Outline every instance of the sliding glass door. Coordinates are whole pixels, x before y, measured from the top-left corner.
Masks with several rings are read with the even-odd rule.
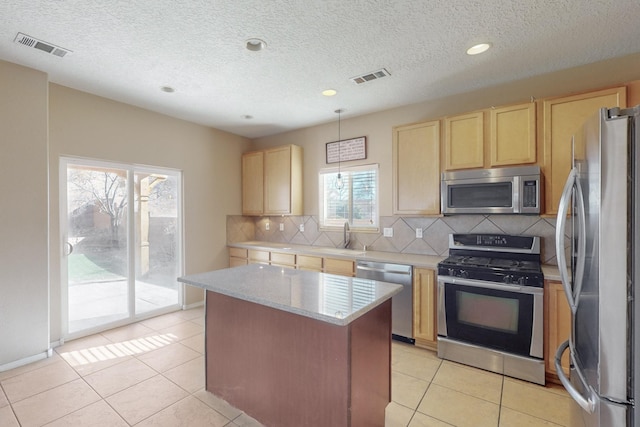
[[[61,159],[61,226],[64,250],[62,256],[63,303],[67,337],[79,336],[133,321],[142,317],[177,308],[181,305],[181,288],[176,279],[182,272],[181,242],[180,175],[177,171],[74,159]]]

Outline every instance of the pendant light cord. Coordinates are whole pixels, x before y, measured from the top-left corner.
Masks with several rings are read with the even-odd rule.
[[[340,190],[341,189],[343,188],[343,180],[341,174],[341,114],[343,110],[339,109],[334,111],[339,114],[338,115],[338,135],[339,161],[339,167],[336,184],[336,188]]]

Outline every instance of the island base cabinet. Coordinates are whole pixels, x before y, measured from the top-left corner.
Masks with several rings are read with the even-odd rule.
[[[290,426],[385,426],[385,409],[391,398],[391,300],[387,301],[345,326],[340,326],[212,292],[207,290],[206,303],[206,389],[267,426],[285,427]]]

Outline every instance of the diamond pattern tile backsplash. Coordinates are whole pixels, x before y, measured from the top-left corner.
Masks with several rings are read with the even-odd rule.
[[[452,233],[494,233],[520,235],[535,235],[541,237],[541,256],[543,263],[556,265],[555,234],[555,219],[521,215],[460,215],[441,217],[409,217],[389,216],[380,218],[380,233],[362,233],[351,231],[350,249],[362,249],[365,245],[367,250],[441,256],[446,256],[448,252],[448,235]],[[252,217],[229,215],[227,219],[227,243],[233,243],[252,240],[290,244],[329,247],[341,247],[343,240],[343,231],[320,231],[318,218],[314,216]],[[393,237],[383,237],[382,228],[393,228]],[[415,237],[417,228],[423,228],[423,235],[421,239]],[[304,232],[299,231],[299,224],[304,224]],[[565,236],[565,249],[568,245],[568,237]],[[282,223],[283,229],[279,230]]]

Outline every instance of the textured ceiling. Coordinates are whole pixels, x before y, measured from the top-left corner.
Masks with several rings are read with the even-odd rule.
[[[0,3],[0,58],[46,72],[52,82],[252,138],[264,136],[335,120],[334,109],[345,108],[344,118],[425,101],[580,65],[640,52],[640,1],[634,0],[286,0],[130,0],[122,1],[72,0],[26,1],[4,0]],[[13,42],[18,31],[73,51],[63,59]],[[385,67],[392,75],[358,86],[349,78]],[[494,46],[487,53],[472,57],[464,53],[473,43],[489,41]],[[255,53],[244,48],[248,38],[261,38],[267,42],[267,49]],[[335,97],[323,97],[320,91],[331,88],[339,91]],[[160,91],[163,85],[175,88],[174,94]]]

